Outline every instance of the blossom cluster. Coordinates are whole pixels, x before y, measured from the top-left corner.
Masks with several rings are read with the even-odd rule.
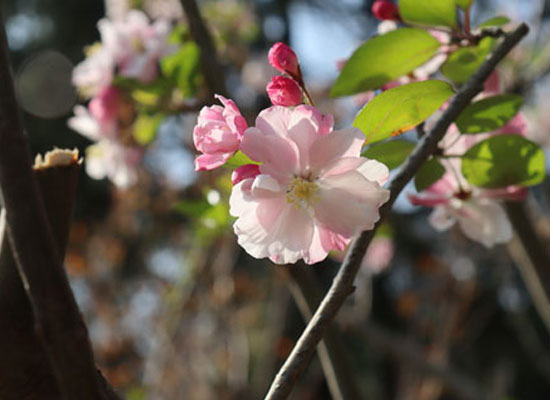
[[[443,157],[442,162],[446,171],[442,178],[436,182],[419,195],[408,194],[412,204],[435,208],[429,219],[430,224],[439,231],[447,230],[457,222],[466,236],[488,247],[507,242],[512,238],[513,230],[505,211],[500,203],[502,201],[524,201],[527,195],[527,188],[513,185],[501,188],[491,189],[480,188],[470,185],[461,172],[461,160],[460,156],[477,143],[489,137],[497,135],[515,134],[523,136],[527,135],[527,127],[523,114],[520,112],[507,123],[496,131],[471,135],[461,135],[456,126],[452,124],[443,140],[439,144]],[[479,97],[481,98],[500,93],[498,72],[494,72],[485,83],[484,91]]]
[[[324,115],[312,105],[301,104],[302,95],[299,100],[294,89],[302,90],[303,84],[299,63],[295,54],[288,46],[278,42],[269,53],[270,64],[288,76],[279,77],[296,84],[277,84],[277,80],[272,81],[267,90],[274,105],[260,112],[253,126],[249,126],[232,100],[217,96],[224,107],[216,105],[202,109],[193,133],[195,146],[202,154],[197,157],[195,164],[196,170],[210,170],[223,165],[237,150],[245,154],[252,162],[238,167],[232,174],[233,187],[230,198],[230,214],[238,219],[233,226],[240,245],[251,255],[257,258],[267,257],[277,264],[293,263],[300,259],[309,264],[321,261],[333,250],[344,250],[352,237],[364,230],[372,229],[379,218],[378,208],[389,199],[389,191],[382,187],[389,177],[388,168],[380,162],[360,157],[365,137],[357,128],[334,130],[332,115]]]
[[[89,47],[87,51],[87,58],[74,68],[73,75],[73,82],[83,97],[90,99],[87,106],[75,105],[74,116],[67,121],[71,128],[94,142],[87,150],[86,171],[92,178],[101,179],[107,177],[118,186],[125,187],[136,181],[136,166],[142,158],[143,150],[133,139],[132,126],[136,118],[136,111],[129,96],[116,82],[117,78],[131,79],[143,83],[153,82],[159,76],[159,60],[173,51],[167,40],[172,27],[167,20],[157,20],[152,23],[142,11],[132,10],[123,19],[112,21],[106,18],[99,20],[98,25],[101,41]]]

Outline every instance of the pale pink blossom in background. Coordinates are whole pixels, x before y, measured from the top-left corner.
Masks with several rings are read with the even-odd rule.
[[[86,171],[89,176],[95,179],[100,179],[107,178],[118,187],[126,188],[134,184],[137,179],[137,165],[141,162],[143,155],[143,149],[138,147],[123,146],[113,140],[104,139],[90,146],[86,150]]]
[[[73,109],[74,116],[68,119],[67,123],[70,128],[82,135],[93,141],[97,141],[104,137],[109,137],[114,138],[117,134],[117,130],[104,130],[105,127],[101,127],[99,123],[90,112],[88,108],[82,105],[76,105]]]
[[[195,159],[195,170],[210,170],[218,167],[224,164],[239,148],[242,136],[247,127],[246,121],[233,101],[217,94],[217,97],[224,106],[215,105],[210,107],[203,107],[199,115],[197,124],[194,129],[193,134],[193,138],[196,149],[203,154],[199,156]]]
[[[73,69],[73,82],[85,95],[93,96],[111,84],[116,70],[117,74],[145,82],[150,82],[158,76],[158,63],[161,58],[171,53],[175,49],[166,41],[172,27],[167,20],[159,19],[152,23],[142,11],[132,10],[123,18],[112,21],[106,18],[101,19],[98,23],[98,28],[102,42],[92,46],[88,57]]]
[[[376,274],[381,272],[389,266],[395,252],[395,248],[393,240],[391,238],[383,236],[375,236],[371,242],[362,261],[361,268],[372,274]]]
[[[292,110],[278,105],[262,111],[256,120],[256,125],[245,131],[240,149],[253,160],[262,163],[259,168],[261,174],[241,181],[233,187],[230,199],[230,214],[238,218],[233,227],[240,245],[251,255],[257,258],[268,257],[277,264],[293,263],[302,258],[309,264],[323,260],[331,250],[343,250],[353,236],[366,229],[372,229],[379,217],[378,208],[389,199],[389,191],[380,186],[390,177],[386,166],[374,160],[368,160],[359,156],[365,136],[357,129],[353,128],[340,131],[326,131],[321,113],[313,107],[301,105]]]
[[[158,74],[158,62],[162,57],[171,53],[174,49],[167,41],[171,28],[170,23],[164,19],[159,19],[152,23],[142,11],[132,10],[123,19],[114,21],[103,19],[98,22],[98,28],[100,32],[103,45],[113,55],[115,63],[121,76],[130,77],[145,82],[149,82],[155,79]]]
[[[93,118],[97,121],[104,136],[112,137],[109,133],[117,131],[118,125],[118,119],[121,93],[120,90],[112,86],[109,86],[105,88],[95,97],[89,102],[88,108]]]
[[[297,105],[302,103],[302,92],[298,84],[294,79],[284,76],[274,76],[267,85],[266,90],[273,105],[279,105],[288,107]]]
[[[115,67],[113,54],[99,44],[97,44],[86,59],[73,68],[72,81],[73,85],[78,88],[81,93],[88,97],[92,97],[111,84],[114,76],[114,69]]]
[[[412,204],[435,208],[429,219],[430,224],[439,231],[447,230],[457,222],[465,235],[471,239],[480,243],[489,248],[496,244],[508,242],[512,237],[512,229],[507,216],[499,201],[520,201],[526,198],[526,188],[511,186],[500,189],[485,189],[473,187],[463,187],[464,183],[458,184],[456,175],[461,173],[456,170],[452,172],[448,172],[438,181],[423,192],[420,196],[411,194],[407,195]],[[462,177],[461,182],[466,182]]]

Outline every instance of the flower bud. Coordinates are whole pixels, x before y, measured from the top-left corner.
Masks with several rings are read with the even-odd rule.
[[[260,173],[259,165],[253,164],[245,164],[235,169],[232,174],[231,179],[234,186],[243,180],[253,178]]]
[[[273,104],[288,107],[297,105],[302,103],[302,93],[298,84],[294,79],[283,76],[274,76],[267,86],[266,89],[270,99]]]
[[[399,21],[400,19],[398,7],[397,5],[390,1],[384,0],[378,0],[373,3],[372,8],[372,13],[374,17],[380,20],[390,20]]]
[[[268,58],[269,62],[274,68],[283,73],[285,73],[291,76],[297,80],[301,80],[301,73],[299,65],[298,59],[295,53],[290,47],[285,44],[281,42],[276,42],[271,48],[268,54]]]

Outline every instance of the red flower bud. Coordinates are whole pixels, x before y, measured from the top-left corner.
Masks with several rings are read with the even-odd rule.
[[[268,54],[268,58],[269,62],[274,68],[283,73],[285,73],[291,76],[297,80],[301,80],[301,73],[299,65],[298,59],[295,53],[290,47],[285,44],[281,42],[276,42],[271,48]]]
[[[239,167],[234,170],[231,176],[232,183],[235,185],[245,179],[252,178],[261,173],[258,165],[254,164],[246,164]]]
[[[279,105],[288,107],[297,105],[302,103],[302,93],[298,84],[294,79],[284,76],[274,76],[268,84],[266,88],[268,94],[271,101],[274,105]]]
[[[384,0],[378,0],[373,3],[372,8],[372,13],[377,19],[382,20],[390,20],[399,21],[400,19],[398,7],[397,5],[390,1]]]

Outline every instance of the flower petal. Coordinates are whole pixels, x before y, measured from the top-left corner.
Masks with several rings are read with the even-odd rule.
[[[389,191],[380,187],[378,183],[367,180],[362,174],[356,171],[350,171],[343,174],[326,177],[319,181],[319,200],[313,206],[316,218],[330,230],[346,237],[351,237],[363,230],[372,229],[379,218],[378,208],[389,199]]]
[[[320,170],[334,160],[345,157],[358,157],[365,138],[362,132],[356,128],[344,129],[346,130],[334,131],[329,134],[320,137],[311,145],[309,158],[312,171]]]

